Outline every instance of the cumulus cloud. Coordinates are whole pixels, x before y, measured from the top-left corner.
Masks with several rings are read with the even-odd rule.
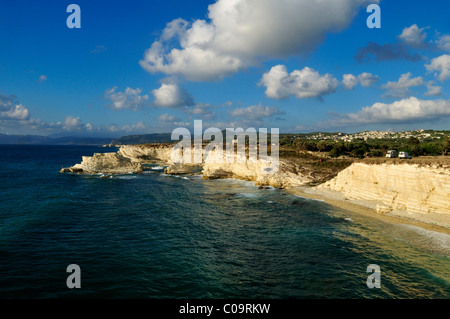
[[[400,39],[407,44],[414,47],[420,47],[424,45],[424,42],[427,36],[425,32],[424,33],[425,28],[419,28],[416,23],[411,26],[403,29],[402,33],[399,36]]]
[[[279,65],[272,67],[270,71],[264,74],[259,84],[266,87],[265,95],[275,99],[285,99],[294,94],[298,98],[307,98],[316,97],[320,98],[324,95],[333,93],[336,91],[339,81],[330,74],[321,75],[314,69],[306,67],[301,70],[295,70],[289,74],[286,67],[283,65]]]
[[[410,93],[409,88],[424,85],[424,82],[422,77],[411,78],[412,75],[409,71],[408,73],[402,74],[398,81],[390,81],[383,85],[382,87],[387,90],[385,97],[394,97],[401,98],[406,96]]]
[[[377,84],[380,79],[379,77],[370,73],[364,72],[358,76],[359,83],[364,87],[369,87],[373,85]]]
[[[196,119],[201,118],[205,120],[210,120],[215,118],[216,114],[214,110],[212,110],[212,108],[210,104],[204,103],[200,103],[192,106],[187,106],[182,109],[185,113],[189,114],[196,118]]]
[[[444,51],[449,51],[450,53],[450,34],[446,34],[439,37],[440,38],[436,41],[437,47]]]
[[[343,77],[342,83],[346,89],[352,90],[359,82],[357,78],[357,77],[352,74],[344,74]]]
[[[396,101],[390,104],[380,103],[376,103],[371,106],[364,107],[358,113],[342,114],[334,114],[335,119],[331,122],[336,125],[351,125],[379,123],[402,123],[438,119],[444,117],[450,117],[450,100],[421,100],[415,97],[412,97]]]
[[[437,72],[440,81],[444,81],[450,78],[450,55],[446,54],[444,54],[431,60],[430,64],[425,65],[426,69],[431,72]]]
[[[380,78],[370,73],[365,72],[356,77],[355,75],[351,74],[344,74],[343,77],[342,83],[346,89],[352,90],[356,85],[361,84],[361,86],[365,87],[369,87],[373,85],[377,84]]]
[[[111,136],[112,133],[117,136],[132,132],[137,134],[140,133],[149,132],[152,128],[140,122],[134,124],[120,125],[95,125],[91,123],[84,123],[80,117],[70,115],[65,117],[64,120],[55,122],[46,122],[32,117],[30,112],[26,107],[19,103],[14,95],[8,95],[0,94],[0,130],[10,134],[37,134],[41,135],[58,134],[63,136],[66,133],[75,134],[78,136]]]
[[[17,120],[26,120],[30,117],[29,110],[21,104],[17,104],[10,109],[4,112],[0,112],[0,118],[4,119]]]
[[[442,87],[434,85],[435,84],[433,81],[429,81],[425,84],[428,90],[425,94],[425,96],[438,96],[442,95]]]
[[[308,52],[324,39],[326,33],[339,31],[347,27],[361,6],[368,2],[364,0],[337,0],[333,1],[285,0],[219,0],[208,7],[208,20],[197,20],[190,22],[179,18],[167,24],[159,39],[146,51],[140,65],[150,73],[160,72],[171,75],[180,75],[192,81],[206,81],[220,79],[264,60],[274,58],[282,58]]]
[[[69,131],[80,131],[87,127],[83,123],[79,117],[67,116],[63,124],[63,129]],[[89,128],[92,129],[92,125],[90,123]]]
[[[161,122],[170,122],[179,121],[179,119],[173,115],[171,115],[167,113],[166,113],[164,114],[163,114],[158,117],[158,121]]]
[[[28,120],[30,117],[30,113],[28,109],[17,101],[15,96],[11,95],[12,96],[7,96],[0,93],[0,120],[10,120],[14,121],[21,120]]]
[[[263,106],[261,103],[257,105],[251,106],[244,108],[239,108],[229,111],[230,115],[239,119],[256,120],[262,120],[263,118],[267,118],[273,115],[278,114],[282,114],[276,106],[272,107],[267,106]]]
[[[183,106],[190,106],[195,104],[192,97],[188,92],[181,88],[180,88],[178,84],[173,83],[171,84],[163,83],[160,88],[151,91],[155,98],[154,104],[159,107],[176,108]]]
[[[120,110],[127,109],[136,110],[140,107],[148,104],[148,95],[141,95],[143,89],[134,89],[127,87],[124,92],[116,92],[117,87],[113,87],[113,88],[106,90],[104,94],[105,99],[111,103],[107,106],[114,110]]]

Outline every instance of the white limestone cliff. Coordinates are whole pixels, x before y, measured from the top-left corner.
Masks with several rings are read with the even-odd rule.
[[[413,214],[428,214],[433,213],[450,215],[450,171],[449,167],[430,166],[420,166],[416,164],[401,164],[397,165],[387,164],[370,165],[362,163],[355,163],[339,173],[336,177],[317,187],[317,189],[338,191],[345,195],[348,199],[373,201],[378,203],[376,209],[378,213],[383,214],[398,211]]]
[[[82,156],[82,163],[74,165],[71,169],[78,172],[91,173],[116,174],[141,173],[143,172],[142,164],[135,162],[131,161],[130,158],[125,157],[117,153],[95,153],[92,157],[88,156]]]

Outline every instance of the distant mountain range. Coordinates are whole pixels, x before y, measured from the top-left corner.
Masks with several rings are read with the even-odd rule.
[[[151,143],[166,143],[177,142],[171,140],[171,133],[152,133],[154,134],[134,135],[130,135],[117,138],[95,138],[71,136],[66,137],[52,136],[28,135],[12,135],[0,134],[0,144],[25,144],[48,145],[131,145]],[[223,142],[226,142],[226,130],[222,130]],[[270,134],[268,134],[268,135],[270,139]]]
[[[47,145],[103,145],[108,144],[121,145],[140,144],[162,142],[171,142],[171,135],[169,132],[164,134],[158,134],[136,135],[125,136],[117,139],[109,138],[96,138],[72,136],[62,137],[54,137],[35,135],[12,135],[0,134],[0,144],[24,144]]]
[[[25,144],[58,145],[101,145],[110,143],[112,139],[110,138],[96,138],[78,137],[74,136],[54,138],[46,136],[32,135],[10,135],[0,134],[0,144]]]
[[[135,135],[131,135],[122,137],[118,139],[114,139],[111,143],[115,145],[131,145],[151,143],[167,143],[172,142],[171,137],[171,133],[153,133],[155,134]]]

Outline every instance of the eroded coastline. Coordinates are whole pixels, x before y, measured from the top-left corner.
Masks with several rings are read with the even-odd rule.
[[[431,230],[450,234],[450,168],[440,165],[390,164],[374,164],[354,163],[320,185],[314,187],[314,172],[305,173],[299,165],[288,160],[280,160],[278,173],[272,174],[262,174],[263,163],[259,162],[251,164],[225,163],[174,164],[171,159],[172,144],[148,144],[146,145],[122,145],[117,153],[97,153],[92,156],[83,156],[82,162],[71,167],[62,169],[61,173],[115,174],[143,173],[145,164],[158,163],[167,165],[164,173],[174,175],[202,175],[202,179],[215,179],[232,178],[251,181],[258,186],[270,186],[283,189],[295,195],[324,200],[334,206],[377,217],[393,223],[407,223]]]

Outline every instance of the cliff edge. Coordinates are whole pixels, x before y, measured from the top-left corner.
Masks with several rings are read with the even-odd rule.
[[[369,201],[379,214],[390,214],[422,220],[421,215],[435,216],[435,220],[444,220],[445,227],[450,227],[450,168],[443,166],[435,165],[401,164],[396,165],[390,164],[384,164],[370,165],[362,163],[353,163],[351,166],[342,171],[334,178],[316,187],[316,189],[324,191],[330,190],[339,192],[350,200]],[[435,222],[441,224],[443,222]]]

